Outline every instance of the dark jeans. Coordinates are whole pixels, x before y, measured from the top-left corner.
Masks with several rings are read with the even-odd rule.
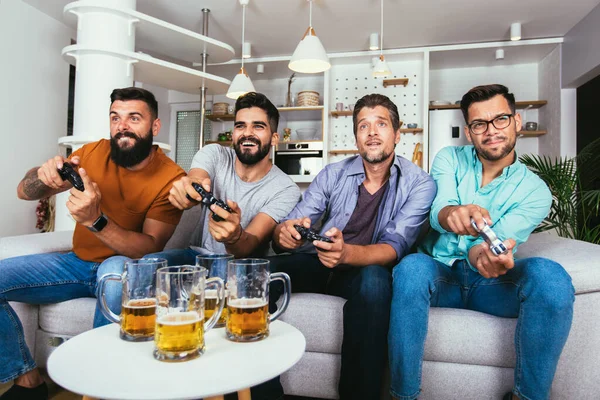
[[[340,269],[330,269],[323,266],[316,255],[304,254],[296,254],[287,256],[270,257],[272,272],[285,272],[289,274],[292,282],[292,292],[320,293],[337,296],[347,299],[343,311],[343,329],[342,357],[339,391],[340,399],[376,400],[380,397],[382,381],[386,362],[387,340],[391,302],[392,279],[390,270],[384,267],[375,265]],[[251,389],[253,400],[272,400],[280,398],[283,394],[279,377]],[[271,285],[270,300],[272,306],[282,293],[282,287],[278,281]]]

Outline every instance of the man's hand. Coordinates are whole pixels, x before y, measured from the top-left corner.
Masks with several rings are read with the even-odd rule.
[[[488,225],[492,226],[492,221],[488,211],[480,206],[473,204],[467,204],[469,205],[455,206],[446,206],[438,213],[438,219],[441,226],[448,231],[454,232],[459,235],[465,235],[478,236],[478,233],[471,224],[471,219],[472,217],[479,228],[483,227],[484,219],[487,221]]]
[[[198,204],[203,199],[191,185],[194,181],[200,184],[208,192],[210,192],[211,182],[209,178],[206,178],[202,180],[192,180],[190,177],[186,176],[174,182],[169,195],[169,201],[176,207],[181,210],[186,210]],[[187,195],[196,201],[191,201],[186,195]]]
[[[232,244],[238,241],[243,234],[243,230],[240,223],[241,219],[241,210],[236,202],[227,199],[227,205],[232,209],[231,213],[214,204],[209,209],[224,220],[218,222],[213,219],[212,215],[208,216],[209,220],[208,226],[210,234],[213,236],[216,241],[228,244]]]
[[[282,248],[286,250],[291,250],[296,249],[301,246],[304,242],[301,236],[294,227],[294,225],[301,225],[306,228],[310,228],[311,224],[311,218],[305,217],[303,218],[295,219],[286,221],[281,224],[279,230],[275,232],[277,236],[276,239],[277,244]]]
[[[87,227],[91,227],[93,223],[101,214],[100,204],[101,196],[98,186],[95,182],[91,181],[87,173],[83,168],[79,168],[79,172],[84,184],[85,190],[82,192],[74,188],[70,190],[70,195],[67,202],[67,208],[75,220],[77,222]]]
[[[509,251],[505,254],[497,256],[492,253],[487,243],[482,243],[471,248],[469,252],[469,260],[473,266],[475,266],[481,275],[486,278],[496,278],[507,273],[507,271],[514,267],[514,260],[512,250],[516,245],[515,240],[509,238],[503,242]]]
[[[80,163],[79,157],[74,157],[70,160],[66,159],[61,156],[56,156],[46,161],[38,170],[37,175],[38,179],[45,185],[50,188],[58,190],[63,190],[69,188],[71,185],[68,180],[63,181],[58,172],[62,167],[65,162],[69,162],[75,166]]]
[[[329,268],[333,268],[339,265],[345,263],[346,248],[343,237],[342,231],[334,227],[323,234],[333,240],[333,243],[329,243],[321,241],[314,241],[313,244],[315,245],[320,262],[325,266]]]

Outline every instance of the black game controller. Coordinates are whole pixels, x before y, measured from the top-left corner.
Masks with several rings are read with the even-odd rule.
[[[471,225],[488,244],[493,254],[497,256],[508,253],[508,250],[504,244],[496,235],[494,231],[490,228],[484,219],[484,225],[482,229],[478,228],[474,220],[471,217]]]
[[[213,194],[204,190],[202,186],[195,182],[190,183],[199,195],[200,194],[202,198],[201,203],[208,207],[215,204],[220,207],[229,212],[232,213],[233,211],[226,203],[219,199],[215,198]],[[214,221],[219,222],[225,220],[213,212],[212,217]],[[186,197],[191,200],[196,201],[189,196],[186,193]]]
[[[58,170],[59,175],[63,181],[68,180],[74,187],[80,191],[84,191],[85,190],[83,182],[78,172],[74,169],[70,163],[64,162],[62,168]]]
[[[312,242],[316,240],[325,242],[329,243],[333,243],[333,242],[330,238],[323,236],[319,235],[316,231],[310,228],[305,228],[304,226],[295,224],[294,227],[299,234],[300,234],[302,238],[311,242]]]

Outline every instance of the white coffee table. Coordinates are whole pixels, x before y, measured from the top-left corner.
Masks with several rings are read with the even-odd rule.
[[[57,348],[48,359],[48,371],[51,379],[63,387],[78,394],[105,399],[195,399],[225,394],[251,387],[280,375],[299,361],[304,352],[306,342],[301,332],[285,322],[276,321],[270,324],[270,336],[262,341],[247,343],[235,343],[226,339],[223,328],[210,330],[205,336],[206,352],[198,358],[187,362],[173,363],[161,362],[154,359],[152,354],[153,342],[127,342],[119,338],[119,325],[113,324],[91,330],[74,337]]]

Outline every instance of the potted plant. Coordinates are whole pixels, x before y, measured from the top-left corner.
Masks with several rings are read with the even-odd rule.
[[[525,154],[520,157],[520,161],[541,178],[548,185],[553,197],[551,208],[549,214],[543,222],[536,228],[535,232],[540,232],[555,229],[559,236],[600,244],[600,224],[598,220],[600,216],[600,189],[595,189],[600,181],[600,137],[588,145],[575,157],[558,157],[553,159],[547,156]]]

